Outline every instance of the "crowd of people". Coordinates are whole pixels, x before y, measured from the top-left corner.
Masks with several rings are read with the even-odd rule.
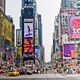
[[[52,69],[54,70],[54,73],[67,74],[80,74],[80,68],[79,67],[75,68],[77,67],[72,67],[68,66],[70,67],[63,66],[65,67],[56,68]]]

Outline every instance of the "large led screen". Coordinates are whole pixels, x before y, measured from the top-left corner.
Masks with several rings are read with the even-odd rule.
[[[22,45],[22,33],[21,29],[17,29],[16,32],[16,45],[17,47]]]
[[[29,45],[33,45],[34,44],[33,39],[34,38],[24,38],[24,44]]]
[[[69,38],[80,38],[80,16],[76,17],[78,16],[71,16],[69,23]]]
[[[80,61],[80,43],[78,43],[77,46],[77,57]]]
[[[35,46],[38,46],[39,44],[39,43],[38,40],[39,42],[38,37],[38,30],[35,30]]]
[[[28,45],[24,44],[24,53],[31,53],[29,52],[34,53],[34,49],[33,45]]]
[[[71,57],[71,51],[74,50],[75,50],[75,44],[64,44],[63,47],[64,52],[63,50],[64,57]]]
[[[39,57],[39,49],[37,48],[35,48],[35,58],[38,59]]]
[[[24,23],[24,37],[33,37],[33,23]]]

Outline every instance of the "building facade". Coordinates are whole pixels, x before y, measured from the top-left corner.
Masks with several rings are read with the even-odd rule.
[[[0,8],[5,14],[5,8],[6,0],[0,0]]]
[[[22,51],[23,61],[25,65],[30,64],[31,64],[31,65],[35,63],[35,42],[34,44],[35,40],[35,34],[34,36],[35,32],[35,24],[36,26],[35,18],[35,14],[37,14],[33,11],[35,10],[34,5],[35,4],[33,0],[22,0],[22,5],[21,16],[21,20],[20,20],[22,24],[21,23],[22,35]]]
[[[3,62],[6,61],[8,63],[12,64],[13,60],[12,56],[13,54],[12,53],[13,45],[11,44],[14,44],[13,37],[13,33],[15,33],[11,30],[13,30],[13,26],[12,28],[13,25],[9,18],[5,15],[1,9],[0,10],[0,54],[2,55],[1,60],[3,60]]]
[[[58,62],[62,62],[62,64],[65,63],[63,64],[68,64],[72,65],[72,61],[74,66],[76,63],[77,65],[76,60],[76,55],[77,55],[78,58],[80,56],[76,54],[79,54],[77,51],[77,49],[79,42],[79,38],[78,37],[72,38],[71,39],[70,33],[73,37],[71,29],[71,26],[75,26],[71,24],[73,24],[72,21],[74,22],[75,19],[78,19],[79,14],[76,13],[80,10],[76,9],[79,8],[79,4],[77,4],[77,7],[76,4],[77,3],[79,3],[79,1],[77,2],[77,0],[62,0],[61,5],[60,12],[59,13],[59,17],[58,15],[56,19],[55,17],[55,24],[54,22],[55,28],[55,32],[54,30],[55,34],[55,52],[57,53],[58,50],[59,52],[58,53],[57,60]],[[74,55],[75,54],[74,61],[73,63],[72,54]],[[69,50],[70,46],[71,48],[73,45],[74,49],[73,48]],[[76,53],[72,53],[72,50],[76,52]],[[58,46],[58,49],[56,49],[56,46]],[[59,32],[60,30],[60,34],[58,37]],[[61,56],[61,60],[60,58]],[[69,56],[70,55],[72,56]]]

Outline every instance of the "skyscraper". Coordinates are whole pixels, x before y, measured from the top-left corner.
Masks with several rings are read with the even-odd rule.
[[[39,45],[42,45],[42,25],[41,16],[42,15],[38,14],[38,29],[39,41]]]
[[[76,6],[74,4],[76,0],[62,0],[61,4],[61,8],[72,8]]]
[[[5,14],[5,6],[6,0],[0,0],[0,8]]]
[[[80,15],[80,0],[76,0],[76,8],[79,15]]]
[[[34,51],[35,47],[35,43],[33,42],[35,42],[34,37],[35,28],[36,24],[36,20],[35,22],[36,18],[35,19],[36,15],[36,11],[35,13],[36,9],[36,5],[34,0],[22,0],[22,7],[21,12],[20,23],[20,27],[22,30],[22,48],[23,60],[25,64],[30,64],[28,63],[33,64],[35,61],[35,49]]]

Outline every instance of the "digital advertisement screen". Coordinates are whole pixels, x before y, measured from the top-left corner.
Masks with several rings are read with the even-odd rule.
[[[35,30],[35,46],[38,46],[39,43],[38,40],[39,42],[38,37],[38,30]]]
[[[33,45],[28,45],[24,44],[24,53],[29,53],[30,52],[34,53],[34,49]]]
[[[76,17],[78,16],[71,16],[69,24],[69,37],[72,38],[80,38],[80,16]]]
[[[17,47],[22,45],[22,33],[21,29],[17,29],[16,32],[16,45]]]
[[[80,59],[80,43],[78,43],[77,46],[77,58]]]
[[[24,8],[24,18],[31,19],[33,19],[33,8]]]
[[[24,44],[29,45],[33,45],[34,44],[33,39],[34,38],[24,38]]]
[[[35,48],[35,58],[38,59],[39,57],[39,49],[37,48]]]
[[[33,23],[24,23],[24,37],[33,37]]]
[[[75,44],[64,44],[63,47],[64,52],[62,53],[64,53],[64,57],[71,57],[71,51],[74,50],[75,50]]]

